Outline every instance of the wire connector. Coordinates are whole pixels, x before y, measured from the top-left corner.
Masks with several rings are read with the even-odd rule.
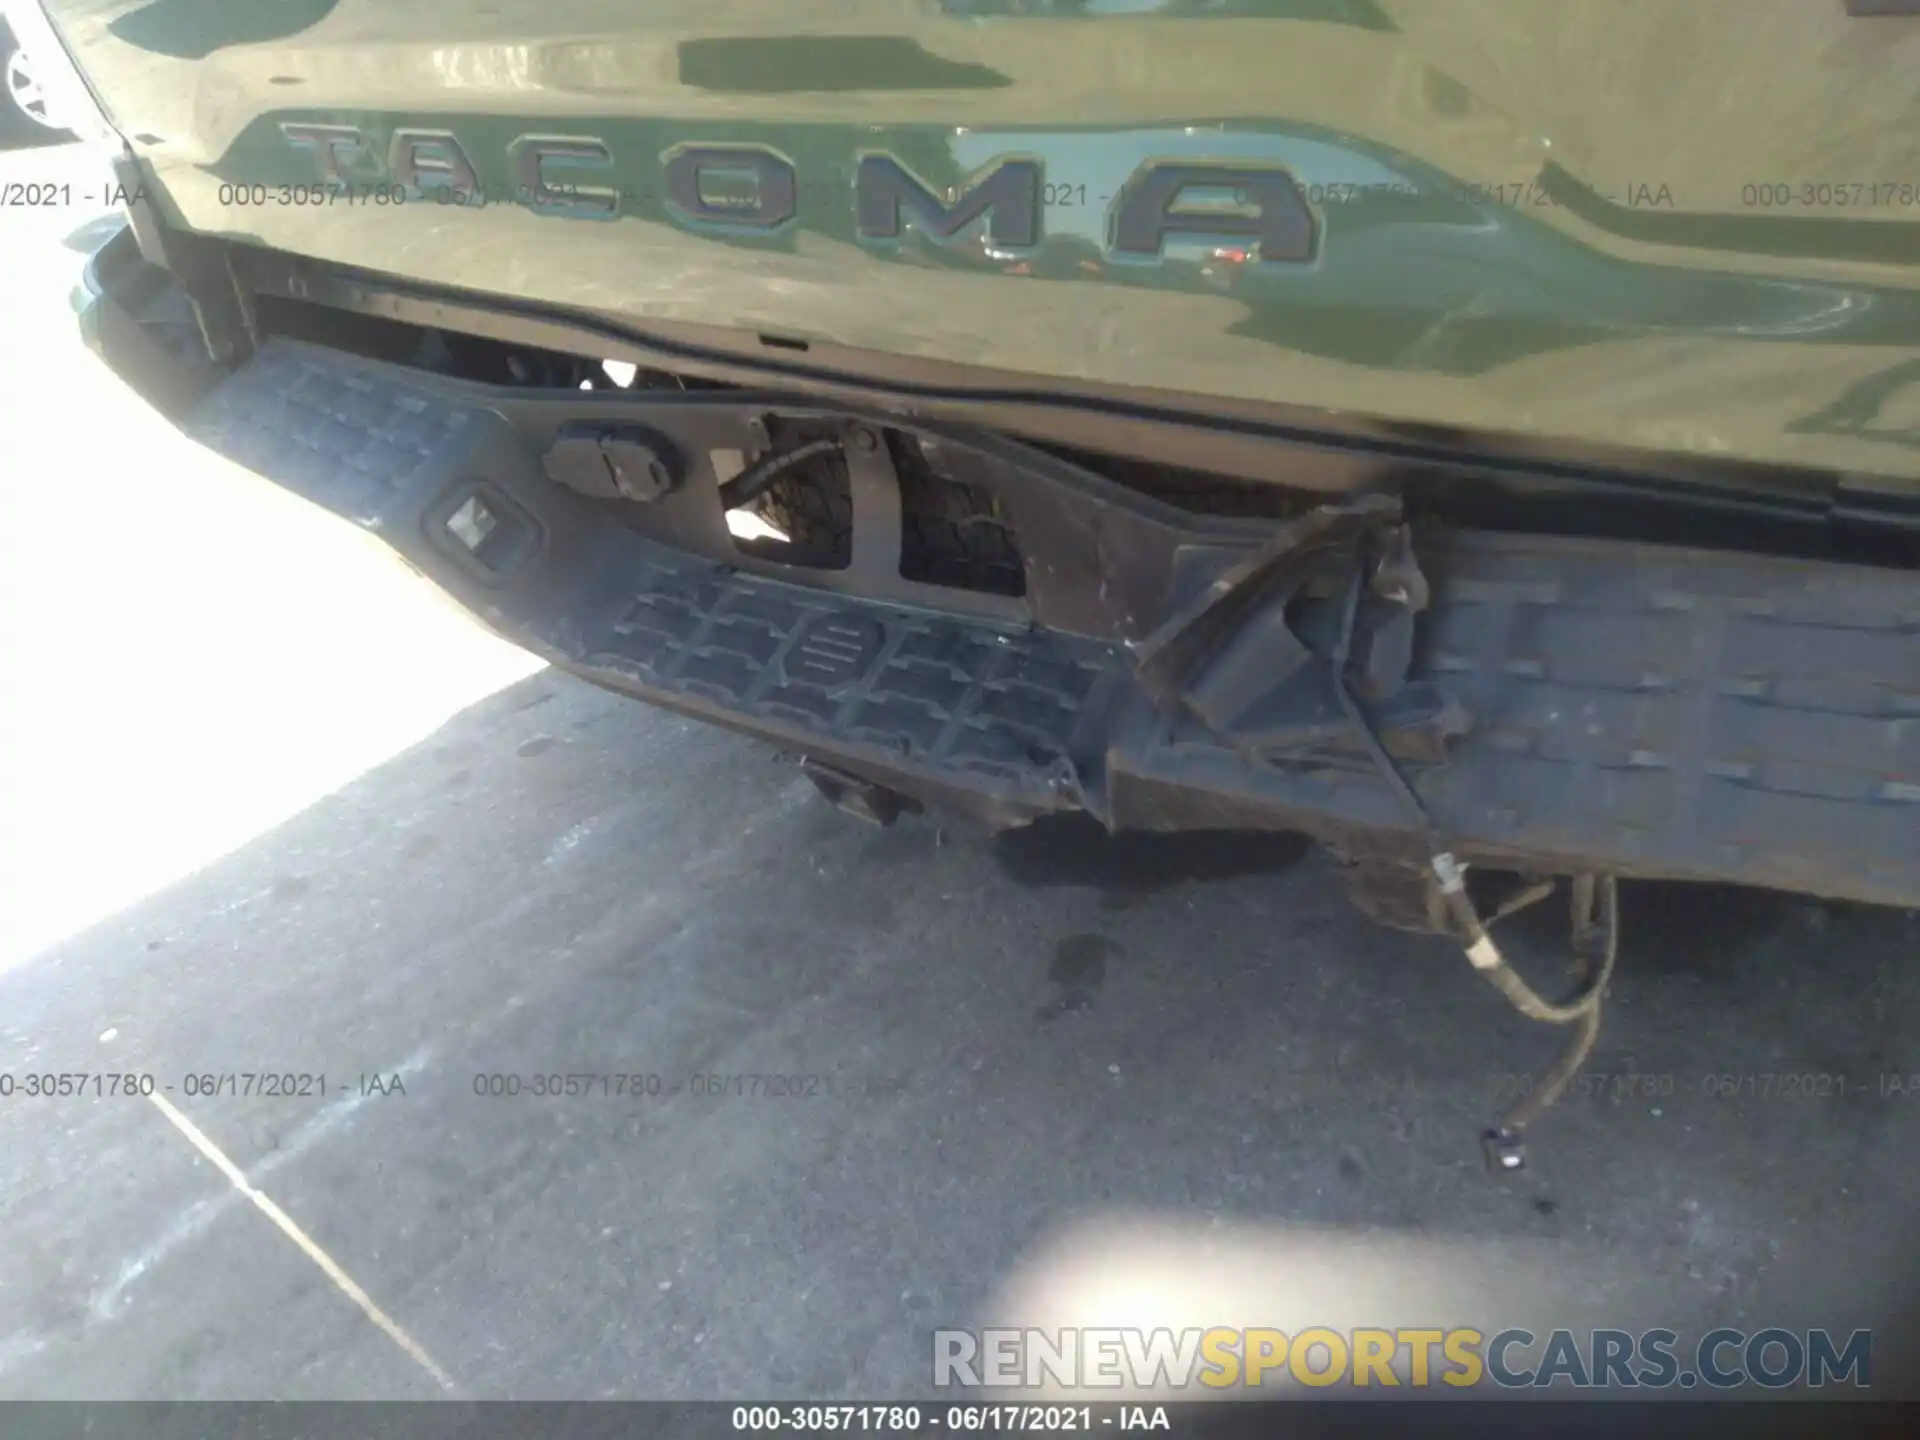
[[[1458,894],[1464,892],[1466,866],[1460,864],[1450,852],[1442,852],[1431,857],[1430,865],[1443,894]]]
[[[1500,968],[1506,963],[1504,957],[1490,935],[1483,933],[1466,947],[1467,957],[1475,970],[1486,971]]]
[[[1513,1174],[1526,1168],[1526,1151],[1524,1142],[1519,1131],[1504,1125],[1485,1130],[1482,1136],[1483,1154],[1488,1171],[1494,1175]]]

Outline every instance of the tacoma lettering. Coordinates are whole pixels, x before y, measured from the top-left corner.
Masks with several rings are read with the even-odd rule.
[[[1169,237],[1248,240],[1258,262],[1299,264],[1314,259],[1319,224],[1296,179],[1278,166],[1151,159],[1137,168],[1109,207],[1106,249],[1117,258],[1146,261],[1159,258]],[[897,243],[909,227],[935,243],[951,243],[979,230],[994,247],[1020,251],[1040,244],[1046,207],[1062,189],[1085,196],[1085,187],[1048,186],[1040,160],[1022,156],[999,157],[953,188],[931,186],[895,155],[868,151],[857,158],[851,197],[856,237],[867,242]],[[801,180],[792,161],[769,147],[748,143],[687,143],[659,156],[666,210],[683,225],[774,233],[796,218]],[[615,156],[606,142],[590,136],[522,135],[506,148],[517,200],[539,215],[616,219],[625,189],[594,182],[614,176]],[[436,190],[478,195],[483,191],[469,155],[449,131],[396,129],[385,157],[390,180],[414,193]],[[358,172],[377,161],[359,128],[283,121],[280,128],[290,143],[313,155],[324,179],[339,186],[371,178]],[[582,173],[586,183],[573,183],[568,172]]]
[[[429,190],[449,190],[470,195],[479,189],[477,175],[465,152],[451,132],[402,129],[394,132],[390,148],[389,171],[393,181],[415,195],[425,194]]]
[[[668,205],[682,219],[693,222],[733,225],[765,230],[776,229],[794,217],[797,207],[797,178],[792,164],[774,151],[757,145],[688,145],[675,148],[663,159]],[[733,176],[750,182],[744,190],[721,197],[708,192],[707,177]]]
[[[283,123],[280,128],[294,146],[314,153],[323,178],[336,185],[344,186],[351,183],[345,169],[347,163],[365,153],[361,133],[356,127],[334,125]]]
[[[568,215],[577,218],[615,219],[619,209],[619,192],[605,186],[556,183],[556,176],[568,170],[602,172],[612,169],[613,159],[607,147],[597,139],[527,135],[518,138],[508,147],[509,163],[518,183],[520,196],[535,213]]]
[[[986,216],[988,238],[997,246],[1025,249],[1039,243],[1043,186],[1041,166],[1032,160],[1005,159],[970,188],[955,192],[945,203],[892,155],[871,153],[860,157],[855,186],[857,231],[862,238],[895,239],[903,232],[903,211],[911,211],[920,229],[939,240],[950,240]]]
[[[1312,259],[1314,232],[1313,215],[1292,177],[1276,167],[1223,167],[1205,164],[1165,163],[1143,165],[1122,191],[1113,219],[1112,252],[1134,258],[1158,258],[1167,235],[1182,233],[1200,236],[1245,238],[1257,241],[1262,259],[1300,262]],[[1185,208],[1186,196],[1199,191],[1232,192],[1232,206]]]

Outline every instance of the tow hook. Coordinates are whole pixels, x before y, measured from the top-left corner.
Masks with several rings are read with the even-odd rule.
[[[811,757],[802,757],[800,769],[823,796],[838,809],[863,821],[883,828],[891,825],[903,813],[921,813],[922,807],[919,801]]]

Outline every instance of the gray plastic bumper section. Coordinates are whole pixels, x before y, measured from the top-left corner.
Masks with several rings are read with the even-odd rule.
[[[590,680],[805,751],[902,790],[1013,822],[1058,809],[1087,808],[1114,826],[1302,828],[1354,849],[1418,854],[1404,814],[1360,754],[1279,760],[1237,752],[1190,713],[1168,713],[1145,700],[1120,637],[1092,638],[882,603],[758,576],[661,546],[608,519],[605,508],[545,480],[534,446],[484,398],[311,347],[272,342],[192,409],[185,428],[222,454],[372,530],[502,633]],[[1920,904],[1920,583],[1909,573],[1612,541],[1437,530],[1419,535],[1419,560],[1432,585],[1411,672],[1460,702],[1473,721],[1443,762],[1410,766],[1415,785],[1462,858],[1526,860],[1529,868],[1732,881],[1894,904]]]

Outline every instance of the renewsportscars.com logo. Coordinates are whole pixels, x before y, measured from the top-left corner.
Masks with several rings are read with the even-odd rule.
[[[1309,1328],[1298,1330],[1217,1327],[1205,1329],[944,1329],[933,1332],[934,1386],[1205,1392],[1284,1387],[1454,1387],[1610,1389],[1870,1386],[1871,1331],[1855,1330],[1842,1341],[1826,1330],[1715,1329],[1685,1350],[1674,1330],[1554,1330],[1543,1337],[1519,1327],[1490,1332],[1469,1328]]]

